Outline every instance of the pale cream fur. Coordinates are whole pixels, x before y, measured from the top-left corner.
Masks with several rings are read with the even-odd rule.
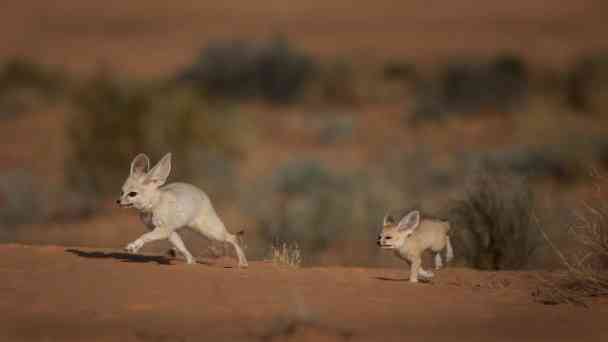
[[[195,263],[194,258],[187,249],[178,233],[180,229],[189,228],[210,239],[231,244],[235,248],[239,267],[247,267],[248,263],[239,243],[236,235],[229,233],[217,214],[208,197],[203,191],[193,185],[185,183],[171,183],[164,186],[171,169],[171,154],[165,155],[158,164],[148,171],[150,163],[149,158],[144,154],[140,154],[132,161],[130,173],[123,186],[121,196],[117,203],[124,207],[133,207],[140,211],[140,217],[149,232],[127,245],[125,249],[134,254],[146,243],[157,240],[165,239],[169,240],[175,249],[181,253],[189,264]]]
[[[410,282],[418,282],[418,276],[429,278],[434,276],[433,272],[424,270],[421,264],[423,251],[430,250],[435,254],[435,269],[440,269],[443,265],[441,253],[445,248],[446,252],[446,261],[449,262],[453,257],[453,252],[448,233],[450,229],[450,222],[442,220],[422,217],[420,211],[414,210],[404,216],[402,220],[396,225],[390,216],[385,216],[383,223],[383,228],[378,238],[378,244],[381,248],[393,250],[398,257],[406,261],[410,264]]]

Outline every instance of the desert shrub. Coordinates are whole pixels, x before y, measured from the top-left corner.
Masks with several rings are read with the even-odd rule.
[[[11,229],[8,226],[39,221],[44,218],[45,214],[43,206],[43,194],[39,185],[35,183],[33,176],[28,171],[22,170],[13,170],[15,171],[0,173],[0,225],[7,225],[6,230]]]
[[[355,120],[353,116],[347,115],[327,115],[323,117],[323,124],[319,131],[318,138],[319,142],[326,145],[348,141],[352,138],[355,124]]]
[[[527,74],[523,62],[514,56],[502,56],[486,64],[479,65],[454,63],[447,66],[441,77],[441,89],[445,104],[449,109],[464,113],[477,111],[487,107],[502,111],[509,111],[521,101],[527,86]]]
[[[491,171],[484,171],[476,175],[466,189],[464,198],[455,202],[449,216],[453,226],[452,239],[456,253],[464,262],[476,268],[497,270],[510,269],[519,269],[526,266],[530,257],[539,245],[539,237],[536,230],[533,226],[532,217],[534,203],[532,193],[525,181],[514,176]]]
[[[40,64],[34,62],[25,58],[14,58],[5,62],[0,69],[0,94],[6,91],[10,88],[34,88],[48,94],[52,94],[62,89],[67,80],[65,75],[62,71]]]
[[[347,59],[338,59],[327,64],[321,66],[316,74],[316,81],[319,85],[321,90],[321,98],[330,103],[347,104],[356,102],[359,97],[357,87],[358,82],[355,70],[352,64]]]
[[[259,96],[269,101],[282,103],[291,101],[300,95],[308,81],[312,78],[315,70],[315,64],[312,58],[305,53],[291,46],[284,37],[279,37],[262,44],[249,44],[241,41],[219,42],[211,44],[202,51],[195,62],[178,76],[179,80],[192,82],[210,95],[231,98],[239,98]]]
[[[565,272],[556,273],[541,278],[542,282],[540,287],[536,294],[537,300],[547,304],[572,303],[586,305],[586,298],[608,295],[608,208],[603,188],[606,183],[606,179],[596,175],[596,188],[591,203],[584,204],[582,210],[575,212],[576,223],[569,227],[568,232],[575,245],[575,252],[568,254],[564,253],[559,247],[555,245],[538,222],[541,233],[545,240],[557,255],[565,268]]]
[[[595,157],[602,166],[608,168],[608,139],[601,138],[594,141],[594,155]]]
[[[327,247],[331,241],[337,237],[341,228],[340,221],[350,211],[352,188],[347,180],[338,178],[332,174],[319,163],[312,161],[290,163],[280,168],[273,174],[271,182],[272,189],[276,192],[276,208],[272,210],[276,216],[278,221],[268,220],[269,225],[262,225],[262,233],[267,241],[277,240],[292,243],[296,242],[305,250],[317,252]]]
[[[576,156],[571,156],[562,148],[547,146],[538,148],[525,147],[511,148],[502,150],[498,150],[483,154],[478,157],[478,162],[490,168],[497,170],[504,170],[515,175],[531,180],[553,179],[560,182],[571,182],[577,179],[582,173],[582,168]]]
[[[130,158],[140,151],[145,151],[143,139],[144,133],[141,122],[151,106],[151,99],[146,89],[140,85],[133,85],[122,83],[106,74],[99,74],[81,86],[76,92],[74,98],[75,106],[74,113],[68,123],[68,130],[71,143],[71,152],[66,165],[68,180],[76,189],[88,189],[93,193],[106,193],[110,191],[118,191],[117,187],[124,178]]]
[[[447,112],[445,109],[445,105],[442,99],[441,93],[436,83],[426,80],[422,80],[422,79],[415,83],[414,92],[414,96],[415,100],[411,109],[412,115],[408,119],[409,122],[414,124],[427,121],[436,121],[443,119],[447,116]]]
[[[181,80],[190,81],[203,88],[205,92],[212,96],[237,97],[235,98],[254,96],[258,89],[256,63],[257,53],[252,45],[239,41],[231,41],[229,42],[215,42],[203,49],[194,63],[180,74],[178,78]]]
[[[95,195],[105,195],[117,192],[128,173],[130,160],[138,153],[145,152],[154,160],[158,160],[164,153],[173,152],[176,162],[172,170],[172,176],[188,180],[195,183],[201,181],[215,185],[214,189],[224,194],[233,188],[232,175],[232,164],[238,156],[238,142],[241,138],[234,134],[239,127],[239,118],[223,108],[210,106],[192,91],[186,88],[169,88],[147,84],[122,82],[108,75],[98,75],[80,87],[75,97],[74,113],[69,123],[71,150],[67,163],[68,180],[74,189],[86,190]]]
[[[596,113],[605,108],[608,101],[608,55],[604,54],[598,54],[591,56],[586,56],[579,59],[568,71],[566,75],[565,85],[565,89],[567,104],[574,109],[579,111]]]
[[[455,175],[460,171],[455,168],[447,165],[435,165],[433,158],[433,153],[424,148],[420,148],[410,153],[404,153],[399,150],[389,155],[380,165],[382,169],[384,178],[396,189],[411,198],[424,198],[435,192],[445,192],[445,189],[455,186]]]
[[[235,171],[235,165],[242,156],[242,145],[255,133],[247,124],[246,118],[238,112],[223,106],[211,106],[189,89],[163,90],[163,96],[156,99],[152,107],[141,124],[145,130],[144,147],[151,154],[159,157],[168,151],[172,151],[176,161],[173,176],[180,179],[193,182],[202,187],[216,201],[221,201],[229,199],[235,194],[237,184],[234,180],[236,176]]]
[[[251,193],[243,198],[248,202],[243,207],[256,223],[261,239],[266,244],[262,251],[266,253],[268,245],[274,245],[276,241],[290,245],[297,243],[307,262],[313,262],[319,255],[335,246],[350,241],[363,241],[372,248],[377,249],[372,243],[383,214],[387,207],[381,194],[365,175],[333,172],[325,167],[320,162],[308,160],[289,162],[279,167],[267,179],[262,179],[251,189]]]
[[[418,72],[416,66],[410,62],[406,62],[397,60],[392,60],[385,63],[383,67],[382,72],[384,79],[391,81],[405,81],[416,80],[418,77]]]
[[[413,110],[415,119],[436,119],[448,114],[477,114],[483,111],[510,112],[520,108],[524,102],[528,87],[529,76],[525,64],[520,58],[510,55],[502,55],[484,63],[460,62],[452,62],[448,64],[441,70],[436,80],[418,80],[416,93],[417,102]]]
[[[44,65],[36,63],[25,58],[16,57],[5,62],[0,67],[0,109],[3,115],[17,114],[25,110],[31,105],[42,100],[46,101],[55,99],[67,87],[68,79],[63,71]]]

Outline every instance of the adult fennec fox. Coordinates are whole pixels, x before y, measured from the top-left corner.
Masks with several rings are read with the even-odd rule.
[[[228,243],[235,247],[239,267],[247,267],[248,263],[244,254],[238,243],[236,235],[229,233],[215,211],[207,195],[200,189],[190,184],[184,183],[172,183],[164,185],[170,173],[171,167],[171,154],[167,153],[149,172],[150,159],[144,154],[137,155],[132,162],[130,173],[122,188],[121,196],[117,203],[124,207],[133,207],[139,210],[141,220],[150,231],[126,246],[126,250],[135,254],[144,244],[155,240],[168,239],[176,250],[184,256],[188,264],[195,263],[194,258],[186,248],[178,233],[179,230],[186,227],[198,232],[210,239]]]

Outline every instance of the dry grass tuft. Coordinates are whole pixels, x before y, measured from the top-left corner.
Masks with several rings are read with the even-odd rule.
[[[285,266],[293,268],[299,268],[302,261],[301,251],[297,243],[289,244],[284,242],[284,243],[275,244],[271,248],[271,260],[275,265],[280,266]]]
[[[604,296],[608,295],[608,208],[600,185],[608,180],[604,177],[596,176],[597,182],[595,196],[597,200],[592,203],[585,203],[582,212],[577,214],[577,223],[569,228],[569,232],[579,249],[571,255],[566,255],[553,243],[545,232],[540,228],[543,237],[560,259],[566,270],[550,277],[541,277],[542,285],[536,293],[538,300],[547,304],[572,303],[586,306],[586,300],[591,297]]]

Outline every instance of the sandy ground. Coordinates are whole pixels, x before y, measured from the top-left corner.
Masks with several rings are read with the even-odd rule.
[[[605,319],[608,312],[608,302],[597,302],[588,309],[565,305],[551,306],[535,303],[531,296],[534,286],[534,274],[523,272],[481,272],[454,268],[440,271],[431,283],[411,284],[405,281],[406,271],[401,269],[321,268],[285,269],[266,262],[252,262],[249,269],[235,269],[233,259],[189,265],[157,255],[130,255],[117,251],[56,246],[29,246],[12,244],[0,246],[0,316],[0,338],[4,341],[352,341],[446,341],[607,341],[608,333]]]

